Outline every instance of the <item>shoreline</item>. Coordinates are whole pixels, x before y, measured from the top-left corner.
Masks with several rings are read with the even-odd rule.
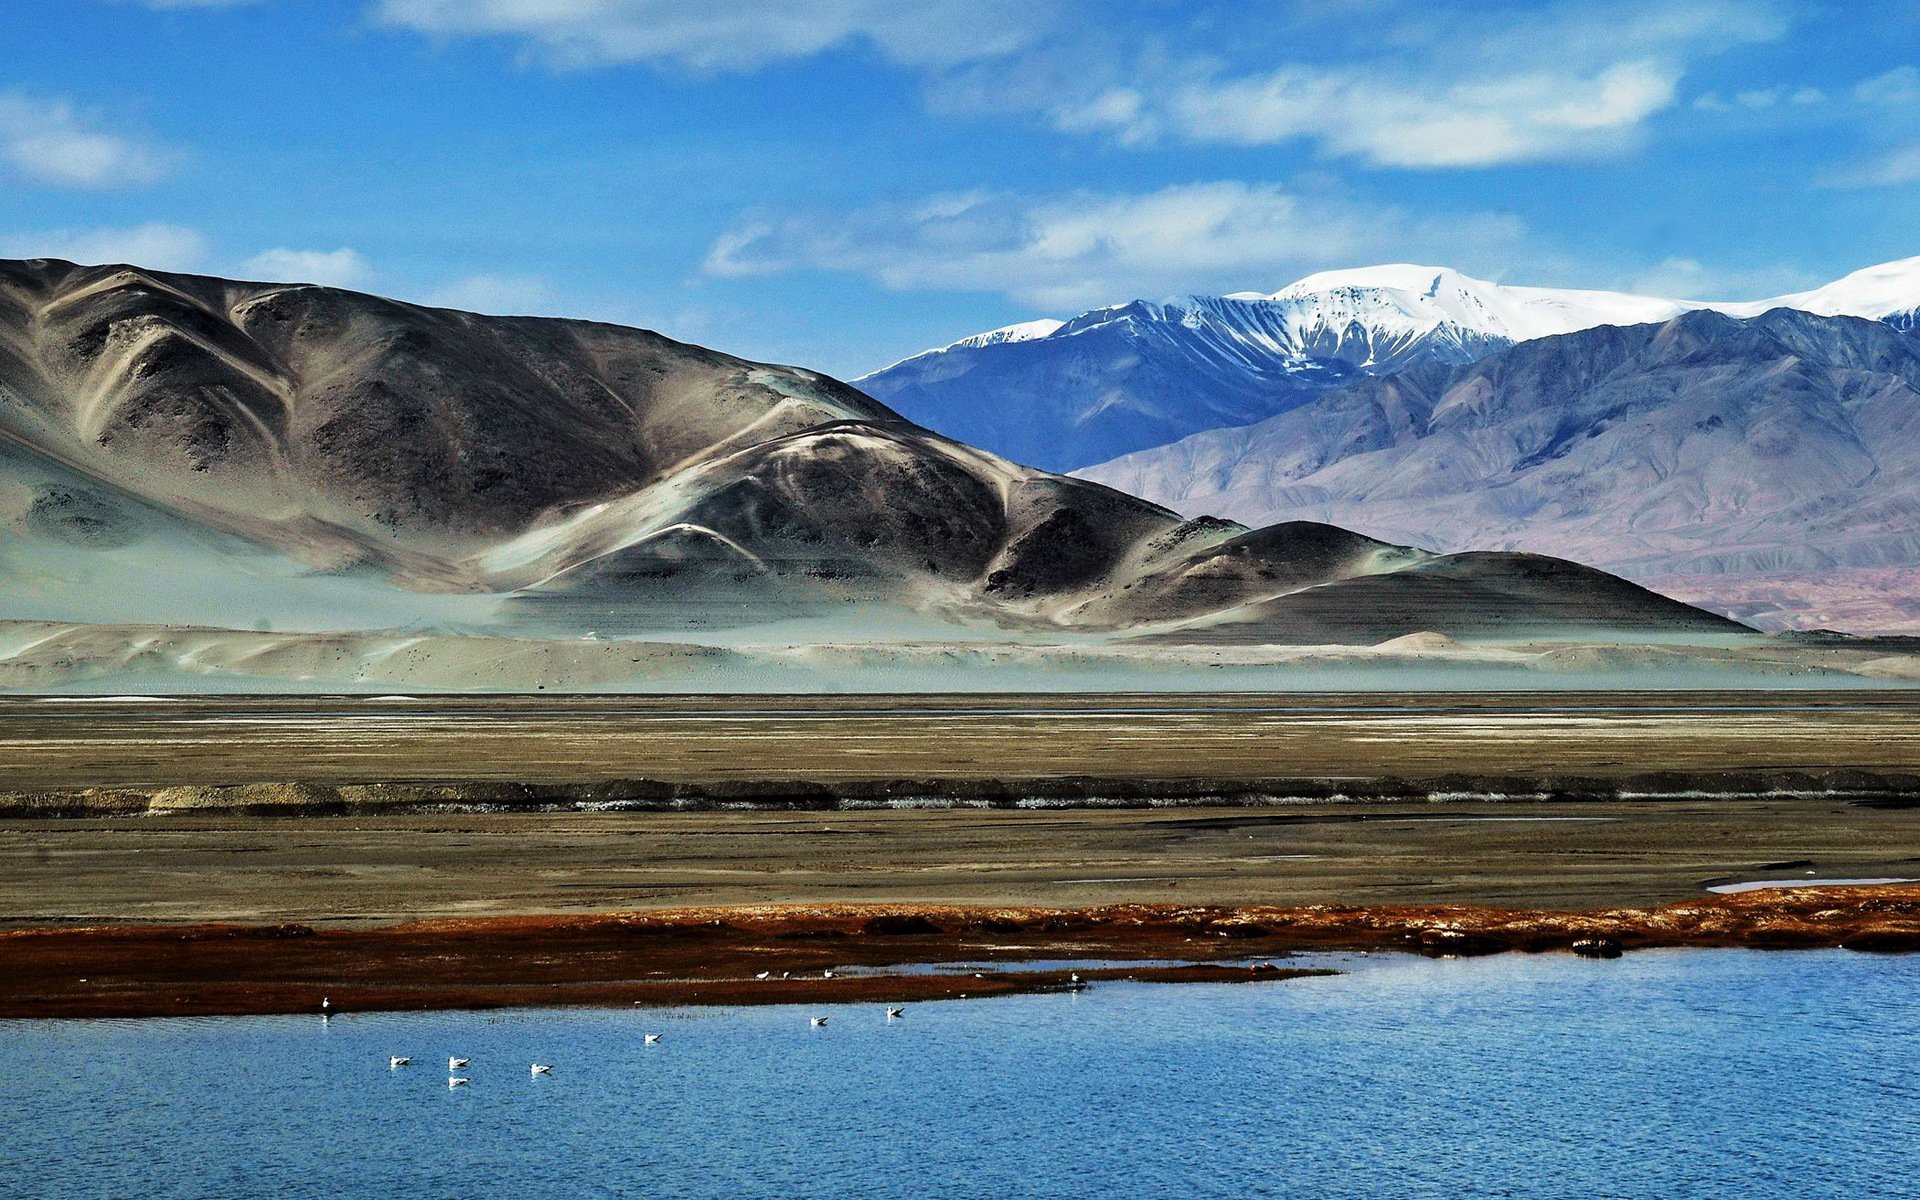
[[[1259,981],[1302,977],[1284,958],[1305,951],[1402,951],[1435,956],[1569,951],[1599,957],[1669,947],[1840,948],[1877,952],[1920,952],[1920,885],[1769,889],[1652,906],[1578,912],[1451,905],[1194,906],[1127,904],[1078,909],[928,904],[736,906],[593,915],[424,920],[368,928],[318,929],[303,924],[34,927],[0,932],[0,1018],[138,1017],[318,1013],[324,996],[334,1012],[578,1005],[653,1006],[920,1001],[1058,990],[1070,984],[1068,969],[1008,970],[1023,963],[1092,960],[1079,974],[1090,981]],[[997,970],[908,971],[931,964],[992,965]]]
[[[583,782],[528,782],[487,780],[358,782],[290,781],[0,790],[0,820],[165,816],[191,814],[267,817],[321,817],[482,813],[580,813],[846,812],[961,809],[996,810],[1255,808],[1404,801],[1657,802],[1691,799],[1814,798],[1870,807],[1920,807],[1920,773],[1852,768],[1823,770],[1660,770],[1610,776],[1546,773],[1203,778],[1067,775],[1026,778],[820,779],[799,778],[682,780],[620,778]]]

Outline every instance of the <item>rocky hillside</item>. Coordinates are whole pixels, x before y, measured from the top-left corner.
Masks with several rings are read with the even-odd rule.
[[[1445,559],[1304,526],[1254,533],[1226,521],[1193,521],[1103,485],[1026,468],[914,426],[862,392],[808,370],[757,364],[641,331],[581,321],[474,316],[320,287],[261,284],[35,260],[0,267],[0,617],[279,628],[407,628],[576,634],[694,628],[810,616],[871,633],[880,610],[993,627],[1158,633],[1232,626],[1235,638],[1375,639],[1423,629],[1448,633],[1731,628],[1717,619],[1579,567],[1495,555]],[[1421,602],[1338,618],[1270,604],[1283,594],[1403,573]]]
[[[1920,617],[1920,340],[1888,323],[1779,309],[1745,321],[1705,310],[1632,328],[1605,327],[1523,343],[1469,365],[1423,367],[1327,393],[1294,411],[1248,427],[1212,431],[1089,469],[1083,475],[1191,513],[1220,513],[1254,525],[1289,520],[1327,521],[1442,550],[1497,547],[1566,556],[1774,624],[1900,629]]]

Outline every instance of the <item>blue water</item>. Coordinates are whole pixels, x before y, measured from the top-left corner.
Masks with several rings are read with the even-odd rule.
[[[1679,950],[1597,963],[1562,955],[1438,961],[1372,956],[1345,977],[1256,985],[1101,985],[1088,993],[917,1005],[891,1024],[876,1006],[655,1011],[580,1010],[109,1022],[0,1022],[0,1196],[245,1198],[924,1197],[1898,1197],[1920,1196],[1920,957]],[[470,1087],[446,1088],[447,1055],[471,1056]],[[412,1054],[415,1066],[389,1071],[388,1054]],[[556,1064],[551,1077],[529,1077],[532,1061]],[[827,1029],[809,1028],[812,1011],[831,1013]]]

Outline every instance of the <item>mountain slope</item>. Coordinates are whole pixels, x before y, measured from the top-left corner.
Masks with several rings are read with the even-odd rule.
[[[1830,622],[1821,585],[1830,580],[1849,592],[1865,584],[1849,571],[1878,571],[1883,605],[1877,616],[1856,610],[1850,620],[1864,628],[1896,628],[1920,614],[1913,604],[1920,575],[1920,340],[1881,322],[1779,309],[1749,320],[1696,311],[1656,325],[1600,328],[1523,343],[1466,366],[1419,368],[1333,391],[1289,413],[1246,427],[1211,431],[1088,469],[1083,475],[1187,511],[1221,513],[1247,522],[1320,519],[1440,549],[1504,548],[1568,556],[1663,589],[1674,587],[1720,611],[1737,610],[1782,625]]]
[[[1757,302],[1706,304],[1615,293],[1508,286],[1477,280],[1445,268],[1399,265],[1317,273],[1271,295],[1244,294],[1137,302],[1089,312],[1066,322],[1036,321],[973,337],[910,358],[855,381],[858,385],[921,424],[1021,461],[1057,471],[1083,467],[1202,430],[1251,423],[1287,411],[1335,386],[1428,363],[1463,364],[1518,342],[1605,325],[1645,325],[1700,308],[1753,317],[1777,307],[1870,317],[1910,329],[1920,308],[1920,257],[1868,269],[1811,292]]]
[[[569,636],[708,628],[806,618],[864,637],[886,612],[998,631],[1167,632],[1217,616],[1244,636],[1299,641],[1282,620],[1241,611],[1292,591],[1436,564],[1432,554],[1371,544],[1339,530],[1253,532],[1224,521],[1184,522],[1171,511],[1097,484],[1025,468],[914,426],[865,394],[812,371],[756,364],[640,331],[580,321],[472,316],[325,288],[261,284],[34,260],[0,266],[0,617],[321,629],[403,628]],[[1576,610],[1519,593],[1491,617],[1476,601],[1354,622],[1355,636],[1411,632],[1725,631],[1737,627],[1664,598],[1635,590],[1610,607]],[[1498,556],[1461,565],[1460,597],[1514,565]],[[1593,572],[1567,564],[1566,592],[1591,590]],[[1320,622],[1311,635],[1340,641],[1340,629]]]

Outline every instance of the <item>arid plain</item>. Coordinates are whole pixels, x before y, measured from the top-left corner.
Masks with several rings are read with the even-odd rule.
[[[1302,949],[1398,948],[1440,953],[1666,945],[1920,945],[1920,888],[1840,886],[1716,896],[1709,889],[1759,881],[1799,885],[1920,878],[1920,700],[1901,691],[1776,693],[1182,696],[120,698],[0,700],[0,1013],[121,1015],[306,1010],[325,992],[339,1008],[474,1007],[537,1003],[736,1003],[976,995],[1068,985],[1046,967],[982,976],[953,964],[1102,959],[1127,978],[1272,978],[1270,962]]]
[[[0,921],[382,921],[402,918],[597,912],[729,903],[950,903],[1084,905],[1145,900],[1194,903],[1471,903],[1564,908],[1683,900],[1714,882],[1788,870],[1830,878],[1906,875],[1920,854],[1920,699],[1903,692],[1673,694],[720,698],[541,697],[0,701]]]

